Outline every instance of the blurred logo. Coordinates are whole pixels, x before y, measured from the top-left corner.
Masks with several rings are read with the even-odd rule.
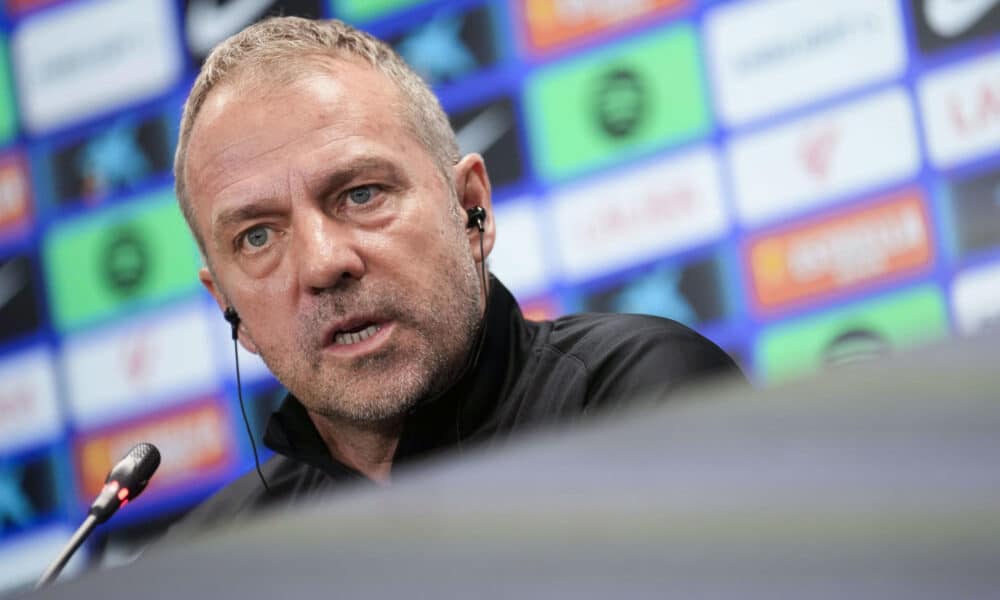
[[[924,118],[930,155],[934,164],[940,168],[946,168],[963,161],[995,152],[1000,146],[1000,56],[995,55],[988,58],[969,61],[935,71],[921,79],[918,85],[920,101]]]
[[[817,131],[809,131],[804,133],[800,147],[800,155],[806,171],[813,179],[820,181],[825,180],[829,173],[832,159],[835,154],[835,146],[838,140],[838,132],[834,124],[827,123],[822,125]]]
[[[823,351],[822,358],[825,367],[835,367],[869,361],[886,356],[892,351],[888,341],[876,331],[869,329],[853,329],[842,333],[832,340]]]
[[[949,182],[947,198],[953,226],[953,247],[961,258],[983,250],[1000,247],[1000,168]]]
[[[151,317],[146,315],[112,328],[104,328],[68,337],[63,346],[63,371],[67,386],[69,404],[78,425],[88,426],[126,417],[135,413],[170,404],[213,389],[217,382],[212,342],[209,333],[208,315],[199,302],[193,301],[173,310]]]
[[[54,371],[49,352],[41,347],[14,355],[6,354],[0,365],[0,380],[3,384],[0,388],[0,454],[9,454],[13,451],[35,444],[54,441],[62,432],[63,422],[57,397]]]
[[[907,57],[900,9],[896,0],[839,0],[835,2],[802,2],[778,0],[729,3],[710,10],[706,17],[706,39],[717,90],[718,110],[729,124],[737,125],[866,85],[896,77],[905,69]]]
[[[690,25],[683,23],[664,29],[658,29],[535,70],[525,82],[525,113],[537,174],[545,180],[560,180],[593,169],[621,162],[694,139],[708,132],[712,122],[701,62],[702,54],[696,32]]]
[[[17,463],[9,460],[0,462],[0,535],[21,531],[44,519],[53,515],[57,511],[59,494],[55,488],[54,460],[49,455]]]
[[[752,134],[733,138],[727,148],[737,206],[744,223],[754,226],[812,207],[818,207],[846,195],[864,190],[872,186],[900,180],[915,173],[921,164],[911,105],[906,92],[898,87],[888,91]]]
[[[952,300],[957,323],[961,332],[966,335],[994,332],[1000,332],[1000,264],[992,264],[988,266],[961,272],[956,278],[952,290]]]
[[[1000,0],[911,0],[917,35],[917,43],[922,52],[931,53],[975,39],[984,37],[1000,31]]]
[[[61,10],[37,12],[25,18],[14,31],[11,43],[18,80],[21,113],[26,128],[34,134],[43,134],[81,120],[163,94],[176,82],[183,71],[176,33],[175,8],[170,0],[96,0],[83,3],[69,3]]]
[[[537,52],[544,52],[596,37],[606,32],[630,25],[652,20],[662,15],[677,11],[689,5],[689,0],[631,0],[624,2],[620,0],[519,0],[531,49]]]
[[[749,246],[749,264],[757,307],[764,312],[802,301],[820,298],[869,283],[919,271],[930,265],[932,258],[932,242],[930,238],[930,220],[919,190],[910,190],[826,217],[784,227],[776,231],[751,238]]]
[[[926,284],[902,291],[851,304],[837,309],[783,323],[763,331],[757,339],[754,364],[764,381],[773,382],[811,373],[826,367],[873,359],[890,351],[924,344],[947,336],[950,330],[948,312],[940,292],[936,286]]]
[[[482,154],[489,169],[491,184],[497,188],[515,183],[523,177],[521,145],[515,115],[514,103],[511,97],[505,96],[456,113],[450,117],[462,153],[477,153]]]
[[[468,74],[476,69],[477,62],[469,50],[458,37],[462,23],[457,17],[435,16],[430,22],[408,35],[397,47],[400,54],[427,82],[440,82],[454,80]]]
[[[717,160],[710,149],[701,149],[606,175],[597,180],[560,190],[551,200],[555,218],[560,225],[555,231],[563,267],[568,278],[578,281],[664,256],[668,253],[716,240],[724,235],[729,225],[721,194]]]
[[[173,149],[170,113],[155,115],[137,122],[131,117],[122,118],[86,137],[56,146],[50,154],[48,164],[56,203],[64,205],[81,201],[93,204],[109,195],[130,190],[146,181],[149,177],[170,171]]]
[[[23,476],[21,468],[13,465],[0,465],[0,527],[0,531],[4,531],[10,528],[15,529],[24,527],[28,525],[34,513],[31,504],[21,488],[21,481]]]
[[[639,73],[626,67],[619,67],[611,69],[598,79],[594,110],[596,119],[605,133],[613,137],[620,138],[626,137],[636,130],[647,115],[647,91]]]
[[[240,31],[249,25],[268,16],[277,15],[316,18],[322,17],[322,0],[185,0],[184,13],[184,26],[188,52],[193,62],[200,64],[217,44]]]
[[[31,211],[31,190],[24,160],[20,154],[14,153],[0,158],[0,233],[8,233],[25,226]]]
[[[499,58],[499,50],[495,30],[494,16],[488,3],[462,12],[448,8],[434,13],[420,25],[399,35],[389,37],[389,42],[411,67],[431,86],[452,83],[496,63]]]
[[[721,270],[717,258],[713,257],[681,265],[673,264],[661,264],[632,276],[611,286],[592,291],[584,299],[582,309],[588,311],[645,314],[670,318],[691,326],[716,321],[726,316],[726,310],[721,285]]]
[[[72,220],[61,220],[48,229],[44,242],[44,261],[49,289],[49,302],[56,327],[63,333],[139,305],[180,296],[198,289],[198,283],[191,275],[198,263],[198,254],[171,190],[136,197],[129,202],[86,213]]]
[[[139,440],[154,444],[161,452],[162,462],[146,493],[154,495],[168,495],[187,485],[219,479],[235,463],[234,446],[227,412],[216,399],[203,399],[164,413],[145,417],[137,421],[82,435],[75,443],[78,479],[80,483],[80,501],[88,504],[101,488],[108,470]]]
[[[6,0],[5,5],[9,13],[14,14],[22,12],[31,9],[37,8],[57,2],[61,0]]]
[[[40,299],[36,292],[36,276],[32,262],[27,256],[17,256],[0,260],[0,343],[37,330],[41,326],[42,318],[39,307]]]
[[[140,231],[129,227],[123,227],[109,232],[104,245],[101,260],[101,272],[105,283],[121,296],[126,297],[133,295],[142,285],[148,272],[150,255],[148,244]]]

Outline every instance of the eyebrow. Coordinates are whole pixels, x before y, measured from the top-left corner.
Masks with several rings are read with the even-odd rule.
[[[393,162],[379,157],[362,157],[352,159],[341,165],[337,166],[336,170],[322,179],[316,190],[318,196],[324,197],[342,188],[359,176],[367,172],[377,171],[391,178],[395,184],[405,181],[403,174]]]
[[[220,233],[226,231],[233,226],[245,221],[251,220],[266,216],[272,216],[277,212],[274,207],[269,205],[270,201],[266,200],[257,202],[253,202],[224,210],[219,213],[214,220],[213,230]]]

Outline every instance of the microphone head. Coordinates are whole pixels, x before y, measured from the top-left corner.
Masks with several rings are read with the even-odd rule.
[[[135,498],[144,490],[150,479],[160,464],[160,454],[157,448],[152,444],[143,442],[136,445],[114,466],[106,480],[106,484],[117,480],[119,488],[124,488],[128,490],[127,496],[130,500]]]

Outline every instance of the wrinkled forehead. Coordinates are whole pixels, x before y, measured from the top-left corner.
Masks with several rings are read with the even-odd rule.
[[[206,192],[205,183],[223,174],[225,170],[262,158],[261,151],[278,149],[308,139],[313,145],[335,140],[338,136],[353,135],[359,140],[399,143],[405,138],[416,141],[409,133],[398,89],[387,76],[365,64],[354,61],[314,61],[313,68],[299,71],[293,79],[287,74],[274,78],[248,74],[219,85],[208,95],[192,128],[184,172],[188,190]]]

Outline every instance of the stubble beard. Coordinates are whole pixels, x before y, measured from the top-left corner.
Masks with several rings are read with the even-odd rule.
[[[352,282],[341,288],[330,290],[315,312],[301,322],[294,353],[278,352],[262,355],[266,364],[281,382],[312,412],[335,421],[344,420],[361,425],[397,420],[422,400],[436,395],[454,383],[469,359],[481,320],[480,297],[480,279],[468,250],[448,253],[435,259],[440,261],[441,285],[428,286],[430,298],[415,298],[405,290],[390,289],[384,283]],[[322,344],[316,337],[332,321],[347,314],[375,314],[393,321],[397,328],[405,329],[407,345],[393,338],[381,349],[352,361],[349,369],[337,368],[324,362]],[[464,236],[455,242],[465,243]],[[310,357],[304,361],[295,357]]]

